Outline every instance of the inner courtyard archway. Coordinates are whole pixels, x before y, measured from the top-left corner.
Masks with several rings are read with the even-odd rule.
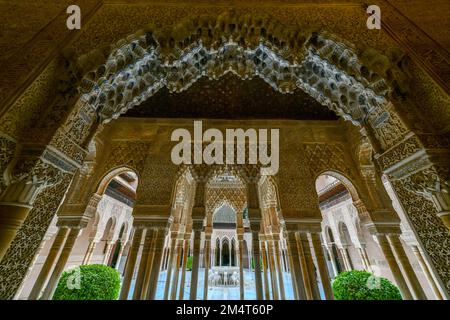
[[[330,226],[339,255],[348,268],[362,268],[376,272],[377,261],[363,252],[371,246],[383,255],[391,275],[407,299],[448,298],[450,279],[448,264],[449,251],[448,142],[449,114],[448,59],[430,38],[386,4],[387,30],[369,36],[365,23],[367,16],[362,5],[328,6],[269,5],[252,9],[239,5],[229,11],[214,3],[204,6],[195,3],[190,7],[124,3],[128,10],[117,10],[113,2],[92,8],[92,20],[74,37],[54,30],[51,22],[35,37],[29,36],[31,48],[21,48],[29,54],[6,57],[7,79],[18,79],[5,84],[0,113],[1,170],[0,181],[0,298],[49,298],[61,272],[70,265],[71,257],[82,263],[102,252],[102,263],[118,265],[124,279],[120,299],[143,299],[208,298],[208,281],[198,275],[211,268],[212,224],[211,189],[218,189],[217,198],[240,198],[230,205],[236,214],[236,238],[227,243],[229,255],[235,251],[227,264],[247,267],[251,271],[253,291],[257,299],[285,299],[290,295],[297,299],[332,299],[330,261],[322,248],[328,245],[322,226],[325,217],[313,183],[319,174],[333,172],[345,187],[340,202],[331,204],[343,207],[330,215],[345,215],[346,232]],[[261,177],[258,166],[243,165],[225,169],[193,165],[178,168],[170,160],[171,132],[181,126],[190,129],[195,118],[205,119],[205,128],[280,128],[282,136],[280,148],[280,170],[274,177]],[[124,239],[118,240],[122,222],[112,219],[102,247],[94,244],[108,222],[95,212],[108,190],[122,202],[110,211],[114,213],[124,204],[130,217]],[[108,186],[121,173],[126,185],[134,185],[131,199],[125,189]],[[54,250],[40,256],[55,229]],[[35,264],[46,266],[36,278],[30,272]],[[76,245],[81,236],[87,239],[85,252]],[[239,283],[239,298],[245,299],[245,281]],[[239,83],[246,88],[247,103],[242,98]],[[421,39],[426,45],[409,44],[410,39]],[[392,193],[403,215],[392,206]],[[121,262],[113,257],[124,247]],[[63,255],[55,253],[61,245],[67,249]],[[411,265],[416,258],[422,272]],[[134,178],[126,177],[127,171],[134,171]],[[39,47],[52,42],[52,49]]]

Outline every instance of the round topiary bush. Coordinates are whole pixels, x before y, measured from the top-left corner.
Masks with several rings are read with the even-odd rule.
[[[187,259],[186,269],[189,271],[191,271],[192,270],[193,258],[192,256],[189,256]]]
[[[62,275],[59,281],[55,292],[53,296],[53,300],[117,300],[118,298],[121,284],[119,272],[113,268],[104,265],[95,264],[91,265],[84,265],[65,271]]]
[[[332,285],[334,296],[336,300],[402,300],[402,297],[398,288],[388,280],[384,278],[376,276],[366,271],[354,271],[341,272],[334,280]]]

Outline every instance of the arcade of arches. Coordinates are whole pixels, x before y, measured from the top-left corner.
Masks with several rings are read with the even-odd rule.
[[[0,299],[51,299],[61,273],[70,267],[97,262],[116,268],[122,276],[121,299],[332,299],[331,282],[343,270],[366,270],[389,279],[398,286],[404,299],[448,299],[450,295],[450,60],[448,35],[418,12],[436,9],[435,15],[445,15],[448,3],[439,1],[435,8],[421,6],[419,1],[379,1],[382,12],[382,30],[367,30],[363,1],[266,1],[212,1],[158,3],[147,1],[78,1],[83,15],[81,31],[69,31],[65,27],[67,1],[45,2],[37,10],[29,0],[18,6],[2,3],[1,17],[15,27],[2,38],[0,110]],[[171,132],[179,127],[193,131],[193,119],[203,119],[203,128],[280,129],[279,172],[273,176],[261,175],[258,165],[174,165],[171,160]],[[31,19],[25,27],[12,12],[18,10]]]

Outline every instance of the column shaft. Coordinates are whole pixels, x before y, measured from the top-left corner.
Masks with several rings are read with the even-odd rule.
[[[127,300],[131,283],[134,273],[138,253],[142,237],[143,229],[137,228],[134,233],[131,247],[128,256],[122,284],[121,292],[119,298],[121,300]]]
[[[352,268],[348,254],[348,252],[346,248],[341,248],[343,249],[340,249],[341,254],[343,258],[344,263],[346,271],[351,271],[352,269]]]
[[[147,268],[150,252],[150,248],[152,243],[153,237],[153,230],[148,228],[147,227],[142,251],[136,279],[135,286],[133,294],[133,300],[141,300],[144,295],[143,286],[144,288],[145,277],[147,272]]]
[[[334,255],[333,254],[332,249],[330,249],[327,245],[327,251],[330,258],[331,263],[333,271],[333,278],[337,276],[338,274],[338,272]]]
[[[379,234],[377,237],[379,244],[388,264],[393,275],[396,283],[400,290],[402,295],[405,300],[411,300],[413,298],[399,267],[390,246],[388,241],[385,235]]]
[[[79,228],[71,228],[67,236],[67,238],[61,251],[60,255],[56,264],[54,268],[51,276],[48,282],[45,290],[42,296],[43,299],[47,300],[51,299],[58,283],[58,281],[64,269],[73,247],[79,233]]]
[[[63,227],[58,230],[56,235],[51,248],[44,263],[40,272],[34,284],[30,294],[28,298],[30,300],[35,300],[39,299],[40,294],[51,271],[55,261],[61,249],[68,234],[69,230],[68,228]]]
[[[366,270],[370,272],[374,272],[373,271],[367,256],[367,253],[364,247],[360,247],[362,248],[358,248],[358,250],[360,254],[363,264]]]
[[[256,294],[256,298],[257,300],[261,300],[263,299],[262,288],[262,282],[261,271],[260,258],[259,237],[259,232],[253,231],[252,234],[252,247],[254,264],[255,280]]]
[[[164,243],[166,235],[166,228],[161,227],[155,230],[155,239],[151,248],[152,253],[153,257],[153,261],[150,273],[148,290],[145,299],[150,300],[154,300],[156,296],[157,289],[159,277],[159,274],[161,269],[163,250]]]
[[[183,240],[179,240],[178,239],[176,249],[177,247],[177,252],[176,259],[174,265],[174,274],[171,292],[171,300],[176,300],[178,288],[179,273],[182,247]]]
[[[124,244],[120,244],[121,246],[120,250],[119,250],[117,259],[115,267],[115,269],[119,270],[121,259],[122,261],[124,251],[126,246],[125,242]]]
[[[275,258],[276,266],[279,282],[279,286],[280,298],[281,300],[285,300],[285,293],[283,277],[283,271],[281,263],[280,253],[279,240],[274,240],[273,242],[274,246]]]
[[[292,264],[291,271],[291,275],[293,286],[296,292],[297,299],[306,300],[307,298],[305,287],[303,274],[301,269],[300,258],[298,253],[299,251],[297,247],[297,242],[296,237],[294,232],[288,232],[288,237],[287,241],[289,258]]]
[[[263,266],[264,286],[264,294],[265,300],[270,300],[270,296],[269,285],[268,280],[269,282],[268,271],[268,262],[266,248],[266,241],[261,241],[261,252],[263,260]]]
[[[273,300],[279,300],[278,283],[277,279],[277,275],[275,271],[275,267],[274,256],[273,247],[270,240],[267,243],[268,255],[270,274],[271,280],[272,296]]]
[[[88,246],[85,256],[83,260],[83,265],[88,265],[92,257],[92,255],[96,245],[96,243],[97,242],[91,241]]]
[[[311,238],[318,267],[318,269],[322,284],[324,291],[325,296],[327,300],[333,300],[334,297],[331,286],[331,280],[330,280],[325,258],[323,254],[323,251],[320,237],[318,233],[311,233]]]
[[[309,242],[308,238],[306,233],[299,233],[300,240],[302,247],[303,255],[307,271],[307,275],[309,278],[309,280],[311,299],[320,300],[320,295],[317,280],[313,259]]]
[[[205,266],[204,285],[204,295],[203,299],[206,300],[208,300],[208,283],[209,273],[210,253],[210,246],[211,242],[210,238],[205,238],[204,257],[205,263],[204,261]]]
[[[435,295],[438,300],[443,300],[443,297],[435,281],[427,264],[422,254],[417,246],[413,246],[412,249],[413,252],[417,258],[422,269],[425,274],[428,281]]]
[[[179,300],[183,300],[184,298],[184,291],[185,283],[186,271],[188,254],[189,250],[189,246],[190,242],[189,239],[185,239],[184,242],[183,255],[182,266],[182,270],[179,295]]]
[[[109,263],[110,258],[112,253],[112,250],[114,246],[114,244],[109,241],[108,240],[104,256],[102,264],[103,263],[104,265],[108,265]]]
[[[198,275],[199,269],[200,251],[201,231],[199,230],[193,230],[194,234],[193,249],[193,258],[191,276],[190,298],[190,300],[197,300]]]
[[[177,251],[175,247],[176,247],[176,235],[172,235],[172,237],[170,243],[170,253],[167,265],[167,269],[165,286],[163,300],[168,300],[172,277],[173,267],[174,261],[176,258]]]
[[[398,235],[394,234],[395,235],[389,235],[388,238],[394,252],[401,266],[410,285],[412,290],[411,290],[415,298],[419,300],[425,300],[427,299],[413,268],[408,258]]]

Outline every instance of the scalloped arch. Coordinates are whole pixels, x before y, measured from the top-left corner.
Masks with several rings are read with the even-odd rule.
[[[184,20],[175,25],[172,30],[160,30],[151,26],[117,42],[115,46],[94,52],[80,58],[76,64],[84,75],[79,88],[81,99],[91,105],[104,123],[118,117],[129,109],[140,104],[165,86],[172,92],[180,92],[187,89],[201,77],[205,76],[216,79],[229,72],[233,72],[242,79],[250,79],[256,76],[260,77],[278,91],[285,94],[301,89],[341,116],[357,125],[363,125],[372,109],[382,109],[387,103],[391,93],[400,91],[398,85],[404,82],[405,75],[398,62],[405,57],[401,54],[385,55],[370,49],[358,54],[355,48],[330,35],[289,28],[268,16],[257,16],[239,15],[231,10],[217,16],[201,16]],[[96,69],[84,73],[93,65],[99,65]]]

